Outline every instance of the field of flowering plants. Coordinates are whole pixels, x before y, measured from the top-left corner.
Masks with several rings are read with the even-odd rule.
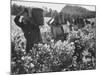
[[[36,73],[53,72],[71,71],[82,70],[89,70],[96,69],[96,28],[95,19],[91,19],[91,21],[94,21],[94,25],[88,24],[84,26],[86,27],[76,30],[78,31],[71,30],[66,37],[66,40],[63,41],[59,40],[55,42],[55,41],[56,40],[52,39],[52,35],[50,29],[50,28],[46,23],[47,22],[46,20],[49,20],[49,18],[45,18],[45,24],[40,28],[41,32],[41,35],[44,43],[42,43],[34,44],[32,48],[28,54],[26,54],[25,48],[26,44],[26,40],[21,29],[15,25],[14,20],[13,22],[14,16],[12,16],[11,31],[11,73],[16,74],[27,74]]]

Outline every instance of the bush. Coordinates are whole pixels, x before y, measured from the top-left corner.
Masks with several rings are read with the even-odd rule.
[[[56,41],[51,38],[49,38],[49,43],[42,43],[34,44],[32,48],[28,54],[26,54],[25,47],[26,43],[24,39],[25,39],[23,35],[20,35],[20,33],[17,34],[12,37],[12,42],[11,47],[12,51],[11,64],[11,70],[13,74],[26,74],[33,73],[48,72],[69,71],[82,70],[86,70],[95,69],[96,67],[96,34],[95,25],[93,28],[91,25],[87,25],[83,28],[76,30],[78,31],[71,30],[66,37],[66,40],[62,42],[61,40],[54,42]],[[50,32],[47,32],[46,35],[47,36],[51,36]],[[46,32],[44,31],[41,33],[43,34]],[[45,29],[45,27],[43,28]]]

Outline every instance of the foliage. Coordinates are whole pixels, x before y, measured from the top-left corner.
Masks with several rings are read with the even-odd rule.
[[[24,7],[25,8],[30,9],[30,7],[26,7],[21,5],[12,4],[14,5],[11,5],[11,15],[16,15],[22,11]],[[50,17],[55,16],[56,13],[59,13],[55,10],[51,9],[52,8],[47,9],[47,7],[44,7],[43,10],[44,10],[43,14],[44,12],[44,17]]]
[[[23,32],[14,31],[17,33],[16,35],[13,33],[11,45],[12,54],[11,55],[11,69],[12,73],[17,74],[26,74],[33,73],[48,72],[69,71],[82,70],[86,70],[95,69],[96,67],[96,31],[95,24],[93,28],[91,24],[87,24],[89,25],[85,25],[85,27],[77,30],[76,32],[74,29],[67,34],[69,35],[66,35],[66,40],[62,41],[61,40],[57,41],[51,38],[49,38],[50,40],[46,43],[42,43],[34,44],[32,48],[28,54],[27,55],[25,49],[26,41],[23,34],[22,34]],[[42,34],[46,33],[46,36],[51,36],[50,32],[50,28],[49,30],[48,26],[44,26],[41,33]],[[47,38],[48,40],[48,37]]]

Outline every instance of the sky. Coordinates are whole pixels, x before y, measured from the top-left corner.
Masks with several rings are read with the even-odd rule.
[[[11,5],[12,4],[15,4],[24,6],[29,7],[36,7],[40,8],[47,7],[49,9],[50,8],[54,10],[58,10],[56,11],[60,12],[62,8],[66,5],[68,4],[62,4],[48,3],[44,3],[40,2],[42,3],[36,2],[28,2],[22,1],[24,2],[18,1],[12,1]],[[95,11],[95,6],[89,6],[83,5],[85,6],[81,5],[76,5],[79,6],[83,7],[89,10]]]

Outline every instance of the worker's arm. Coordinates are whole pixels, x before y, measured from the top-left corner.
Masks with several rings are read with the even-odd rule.
[[[19,21],[20,17],[24,12],[25,9],[23,8],[21,12],[17,14],[17,15],[14,20],[14,22],[15,22],[17,26],[22,27],[22,22]]]
[[[16,16],[14,20],[15,24],[20,27],[21,27],[22,23],[19,21],[20,17],[21,16]]]
[[[47,23],[49,25],[51,25],[54,20],[53,16]]]

